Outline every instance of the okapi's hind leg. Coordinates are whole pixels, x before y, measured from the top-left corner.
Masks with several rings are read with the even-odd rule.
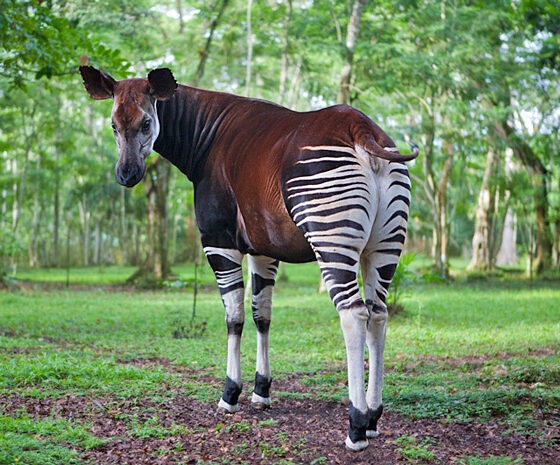
[[[210,265],[214,271],[225,309],[228,338],[227,343],[227,363],[225,388],[218,408],[230,414],[239,410],[238,401],[242,388],[242,380],[240,356],[240,346],[245,314],[244,309],[244,296],[242,266],[243,254],[235,249],[222,248],[205,246],[204,250]]]
[[[386,325],[388,314],[385,301],[388,288],[396,267],[396,263],[386,261],[382,264],[375,260],[375,256],[364,254],[361,258],[361,265],[365,297],[369,315],[366,336],[366,342],[369,353],[369,378],[366,398],[369,414],[369,420],[366,433],[368,438],[373,438],[379,436],[377,425],[383,411],[382,394],[384,373],[384,351],[386,331]],[[399,257],[394,257],[395,262]]]
[[[252,274],[252,314],[257,330],[257,350],[255,384],[254,391],[252,395],[252,403],[255,408],[260,409],[267,409],[270,405],[270,388],[272,380],[269,359],[269,331],[271,319],[272,301],[272,295],[279,263],[277,260],[262,256],[249,256],[250,266]]]
[[[410,183],[406,167],[399,163],[389,163],[384,167],[382,194],[379,199],[378,214],[368,243],[360,258],[364,295],[369,314],[366,339],[369,352],[369,379],[366,397],[369,414],[369,421],[366,434],[369,438],[378,436],[377,423],[383,412],[382,395],[384,363],[384,351],[387,319],[388,315],[386,301],[389,287],[395,273],[406,239],[408,212],[410,200]]]
[[[358,269],[357,264],[352,271],[339,268],[340,264],[331,264],[323,263],[319,259],[319,265],[321,269],[323,278],[330,295],[337,308],[346,347],[348,376],[348,392],[350,401],[349,416],[349,426],[348,435],[345,441],[346,448],[353,451],[360,451],[368,446],[367,429],[369,422],[370,412],[367,405],[364,387],[364,353],[369,312],[359,293],[357,274]]]

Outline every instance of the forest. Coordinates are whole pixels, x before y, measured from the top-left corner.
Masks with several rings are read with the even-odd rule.
[[[125,0],[71,1],[3,0],[0,22],[0,276],[16,276],[19,269],[119,264],[135,266],[161,280],[170,274],[175,264],[197,261],[200,257],[191,183],[164,160],[152,155],[145,181],[129,191],[115,184],[113,171],[117,156],[110,123],[111,102],[94,102],[86,95],[77,68],[86,63],[107,71],[117,79],[144,75],[156,67],[169,67],[180,83],[269,100],[301,112],[346,102],[372,117],[406,153],[412,143],[419,147],[421,156],[410,165],[413,187],[407,249],[427,256],[432,272],[445,279],[449,274],[449,258],[461,257],[473,272],[488,273],[513,266],[532,275],[558,276],[560,264],[560,79],[560,4],[539,0],[212,0]]]

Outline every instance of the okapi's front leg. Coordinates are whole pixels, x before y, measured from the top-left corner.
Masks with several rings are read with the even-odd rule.
[[[269,359],[269,329],[271,320],[272,298],[273,289],[278,268],[278,261],[264,256],[249,256],[252,273],[252,290],[253,294],[252,303],[252,314],[257,330],[257,350],[255,384],[252,400],[253,405],[259,409],[267,409],[270,405],[270,388],[272,380]]]
[[[219,408],[229,413],[238,411],[238,401],[242,388],[242,380],[240,354],[241,337],[244,323],[244,299],[242,265],[243,254],[235,249],[231,249],[211,247],[203,247],[210,265],[214,271],[225,309],[228,337],[226,381],[224,391],[219,403]]]

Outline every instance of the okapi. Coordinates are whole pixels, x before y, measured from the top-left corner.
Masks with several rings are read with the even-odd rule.
[[[279,261],[298,263],[317,260],[326,287],[339,315],[347,352],[349,406],[349,432],[345,442],[348,449],[358,451],[368,447],[368,438],[377,436],[377,423],[382,413],[383,356],[387,316],[386,295],[405,241],[410,197],[410,181],[405,162],[417,158],[418,150],[415,146],[411,155],[401,155],[393,141],[366,115],[348,106],[339,105],[312,112],[297,112],[265,101],[178,85],[170,69],[151,70],[146,79],[127,79],[119,81],[93,67],[83,66],[79,68],[86,90],[93,99],[113,99],[112,124],[119,156],[115,169],[116,181],[123,186],[132,187],[142,180],[146,169],[145,160],[153,149],[183,172],[194,185],[196,216],[204,251],[216,278],[226,312],[227,336],[227,377],[218,408],[231,413],[236,412],[242,387],[240,343],[245,316],[242,265],[243,256],[248,254],[252,276],[252,313],[258,334],[255,384],[251,402],[258,408],[268,408],[270,404],[269,330],[271,319],[271,298]],[[365,393],[364,353],[366,343],[369,350],[369,383]],[[363,277],[363,299],[358,282],[359,266]]]

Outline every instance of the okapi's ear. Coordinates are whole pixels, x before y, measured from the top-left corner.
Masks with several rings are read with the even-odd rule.
[[[85,87],[91,98],[98,100],[113,98],[114,94],[114,89],[117,81],[109,75],[91,66],[80,66],[79,69]]]
[[[151,71],[148,75],[148,80],[151,88],[150,92],[152,96],[159,100],[166,100],[172,97],[177,87],[177,83],[171,71],[167,68],[159,68]]]

